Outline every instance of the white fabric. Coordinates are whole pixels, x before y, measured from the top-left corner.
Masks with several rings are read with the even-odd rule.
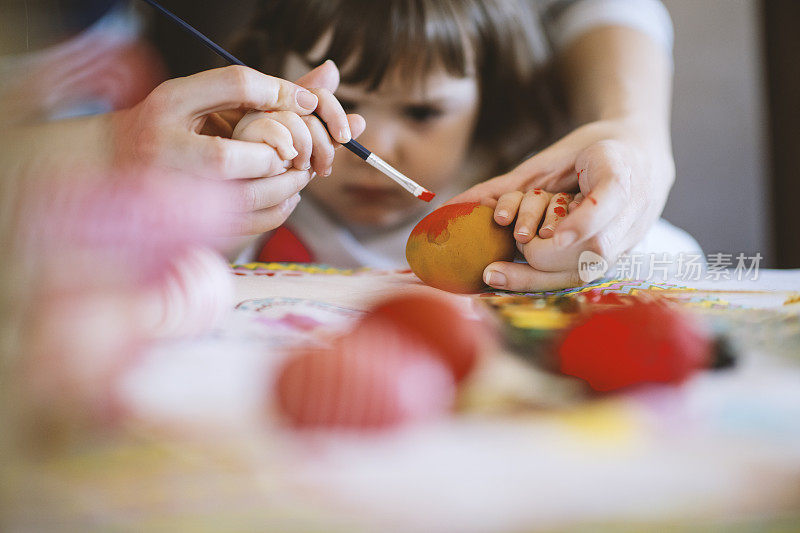
[[[703,251],[697,241],[686,231],[673,225],[665,219],[660,219],[645,236],[631,251],[631,253],[654,253],[659,254],[666,253],[671,256],[699,254],[702,255]]]
[[[589,29],[607,25],[620,25],[636,29],[648,35],[671,52],[674,41],[674,30],[669,13],[661,1],[657,0],[579,0],[568,6],[556,17],[548,22],[547,29],[554,46],[558,49],[566,46]]]
[[[647,279],[656,282],[667,282],[672,277],[677,276],[681,262],[696,256],[697,262],[705,267],[706,261],[702,249],[696,240],[686,231],[673,225],[664,219],[659,219],[640,242],[626,253],[634,264],[639,264],[638,268],[629,267],[624,271],[617,265],[606,273],[606,277],[615,278]],[[658,264],[665,270],[654,269]]]

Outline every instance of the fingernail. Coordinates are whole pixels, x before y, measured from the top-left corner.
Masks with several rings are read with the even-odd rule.
[[[312,111],[317,108],[318,100],[317,96],[310,92],[305,90],[299,90],[296,95],[296,100],[298,104],[303,108]]]
[[[306,170],[306,171],[311,169],[311,165],[310,162],[308,162],[303,165],[302,170]]]
[[[561,248],[565,248],[569,246],[574,243],[577,239],[577,234],[572,231],[566,231],[558,234],[555,238],[557,246]]]
[[[331,175],[332,171],[332,168],[328,168],[323,174],[323,177],[327,177]]]
[[[548,225],[548,226],[543,227],[540,231],[540,234],[546,231],[553,231],[554,229],[553,227]]]
[[[529,229],[524,227],[519,229],[515,232],[520,236],[521,236],[525,237],[530,236],[531,233]]]
[[[505,275],[499,271],[489,270],[485,276],[485,281],[487,285],[497,288],[505,287],[507,283],[507,279]]]
[[[352,134],[348,126],[343,128],[339,131],[338,142],[342,143],[343,144],[349,142],[352,138]]]
[[[507,211],[503,210],[496,212],[496,217],[504,220],[508,218],[509,215]]]
[[[300,154],[299,153],[295,148],[291,147],[290,146],[290,150],[288,152],[288,159],[291,160],[298,156]]]

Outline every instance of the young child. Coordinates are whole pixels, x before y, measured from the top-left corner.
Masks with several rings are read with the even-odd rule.
[[[435,207],[479,181],[510,169],[527,154],[554,140],[563,121],[546,68],[548,52],[535,3],[528,0],[384,0],[378,3],[355,0],[270,0],[263,3],[235,52],[246,62],[270,74],[294,80],[310,68],[330,59],[341,67],[341,83],[335,95],[346,111],[361,114],[369,125],[358,141],[438,196],[433,204],[424,204],[350,153],[340,153],[330,177],[316,177],[307,187],[302,201],[284,226],[256,240],[237,260],[316,262],[342,267],[403,268],[406,238],[417,221]],[[522,244],[538,233],[541,238],[549,238],[559,221],[576,205],[570,193],[528,192],[538,200],[517,203],[511,217],[520,209],[515,235]],[[248,121],[234,133],[243,138],[268,137],[264,131],[248,131]],[[253,128],[265,121],[249,121]]]

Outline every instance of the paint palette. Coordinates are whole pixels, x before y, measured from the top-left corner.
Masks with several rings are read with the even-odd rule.
[[[691,289],[668,285],[658,285],[635,281],[604,281],[573,289],[538,293],[519,294],[494,292],[481,295],[481,300],[500,320],[504,327],[505,337],[510,348],[527,359],[548,366],[546,359],[561,332],[565,331],[584,315],[592,311],[609,307],[627,306],[656,301],[673,302],[667,294],[675,290],[683,299],[692,300]],[[706,300],[694,299],[692,306],[724,306],[725,302],[718,300]]]
[[[510,348],[527,360],[548,366],[547,357],[562,333],[587,312],[608,307],[631,305],[644,302],[661,301],[669,305],[676,305],[707,320],[715,333],[740,350],[761,352],[797,360],[800,353],[800,299],[793,293],[782,291],[707,291],[675,285],[629,280],[601,280],[583,287],[550,292],[522,294],[518,293],[490,292],[481,295],[481,301],[497,316],[504,327],[506,339]]]

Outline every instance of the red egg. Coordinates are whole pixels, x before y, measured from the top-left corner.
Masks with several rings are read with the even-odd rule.
[[[561,372],[583,379],[596,391],[610,391],[644,383],[680,383],[699,369],[710,366],[713,345],[710,333],[693,318],[678,310],[663,304],[649,302],[597,311],[569,331],[558,349],[558,361]]]
[[[447,412],[454,402],[455,386],[451,372],[429,348],[409,338],[398,329],[377,323],[363,324],[351,333],[336,340],[330,348],[307,348],[289,359],[279,374],[276,387],[277,407],[287,421],[296,427],[365,429],[383,428],[439,416]]]
[[[452,372],[456,382],[462,381],[475,367],[481,351],[491,334],[486,324],[469,315],[465,307],[471,305],[471,301],[460,298],[412,293],[393,297],[377,305],[359,324],[358,328],[371,327],[375,324],[382,323],[390,324],[409,338],[428,346],[435,355],[445,362]]]

